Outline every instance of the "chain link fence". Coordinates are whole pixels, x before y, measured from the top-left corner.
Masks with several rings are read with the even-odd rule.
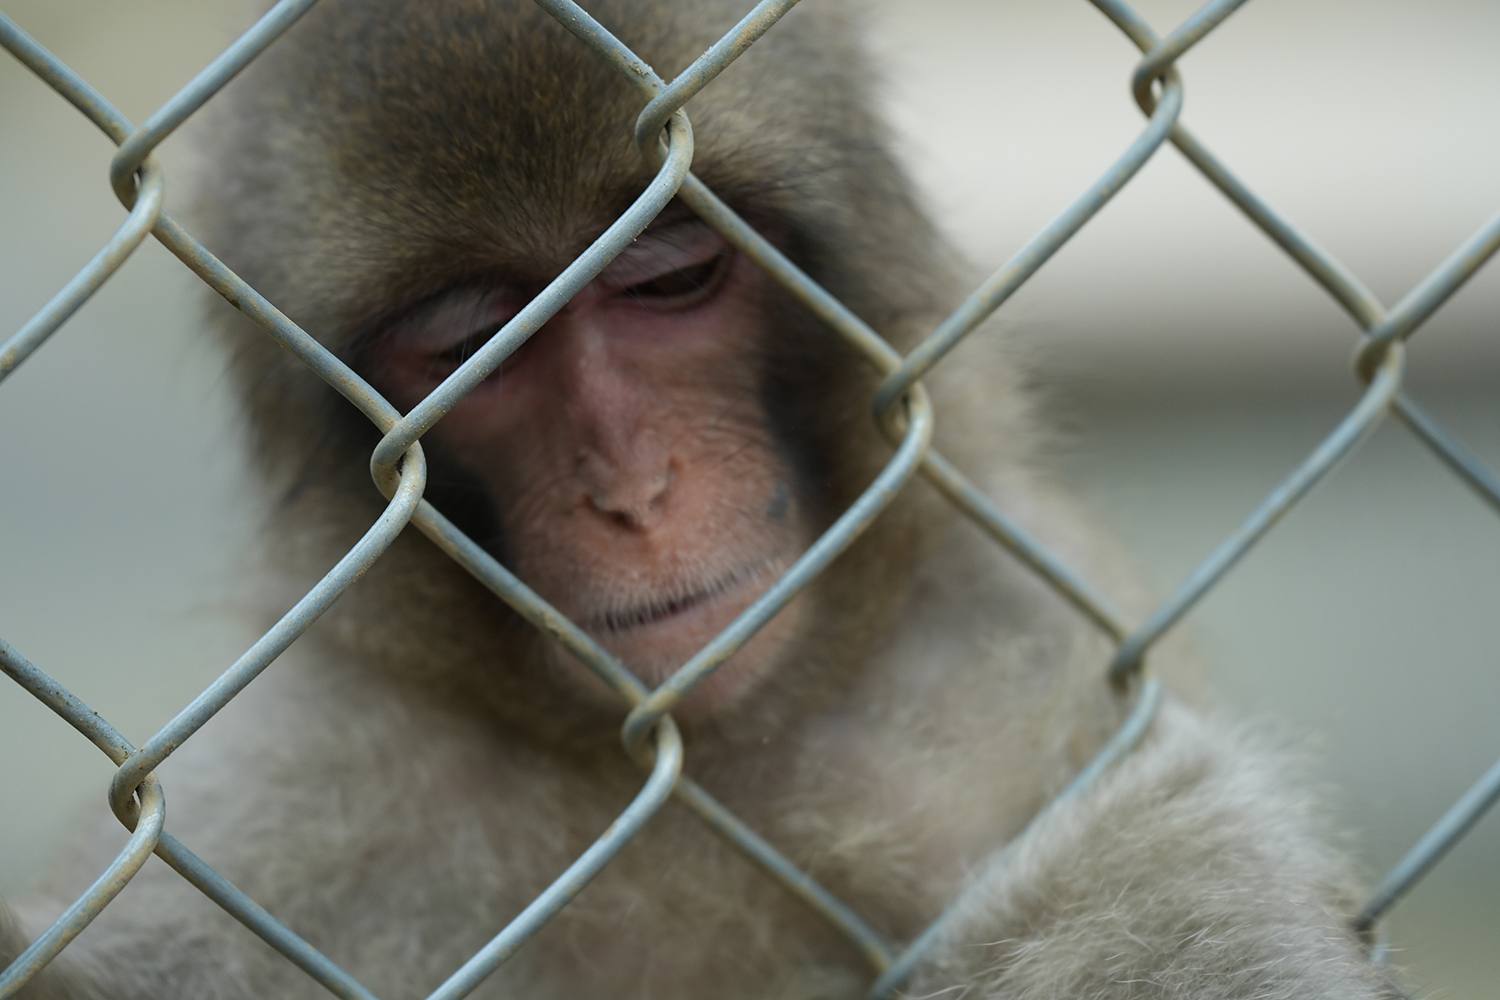
[[[600,872],[673,795],[848,937],[870,962],[873,998],[894,994],[945,927],[946,913],[908,944],[891,943],[682,773],[683,749],[670,711],[848,546],[913,475],[923,475],[1001,547],[1030,567],[1116,646],[1105,680],[1135,686],[1135,706],[1121,729],[1058,797],[1076,796],[1137,742],[1150,724],[1162,691],[1144,666],[1148,650],[1214,587],[1338,461],[1388,416],[1398,421],[1500,515],[1500,481],[1402,388],[1407,339],[1500,247],[1500,215],[1485,225],[1390,309],[1381,304],[1357,276],[1255,195],[1180,122],[1184,90],[1176,62],[1245,2],[1216,0],[1162,36],[1121,1],[1092,2],[1143,55],[1129,83],[1146,125],[1110,168],[904,357],[740,219],[691,173],[692,138],[682,106],[790,10],[796,0],[765,0],[682,74],[668,83],[570,0],[536,1],[638,88],[645,106],[635,127],[638,146],[658,171],[651,185],[608,231],[446,382],[405,416],[222,264],[163,210],[163,176],[152,151],[316,2],[283,0],[140,127],[1,14],[0,44],[117,143],[109,183],[129,214],[113,237],[42,310],[0,347],[0,381],[38,350],[151,235],[341,393],[384,433],[371,464],[389,505],[359,543],[265,635],[140,748],[0,637],[0,669],[95,744],[118,766],[110,787],[111,806],[132,835],[123,852],[86,892],[0,976],[0,998],[11,996],[64,949],[154,854],[337,997],[374,998],[372,992],[257,905],[164,830],[163,796],[154,771],[297,638],[412,524],[512,607],[609,682],[629,709],[621,734],[646,775],[636,799],[569,869],[430,996],[461,997],[472,991]],[[599,272],[674,196],[682,200],[885,374],[874,401],[877,420],[894,447],[894,456],[866,491],[800,559],[730,626],[652,691],[574,624],[566,620],[422,499],[426,476],[419,438]],[[934,418],[920,380],[1084,227],[1167,142],[1172,144],[1348,314],[1360,331],[1353,370],[1365,388],[1357,404],[1305,460],[1142,622],[1129,621],[1094,588],[1033,539],[930,445]],[[1380,883],[1357,917],[1356,930],[1373,935],[1380,919],[1500,797],[1498,762],[1441,818]]]

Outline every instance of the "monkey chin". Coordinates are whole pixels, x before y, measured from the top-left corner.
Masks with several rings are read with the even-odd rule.
[[[628,612],[596,616],[589,620],[587,630],[651,689],[659,686],[741,614],[775,578],[775,573],[744,571],[686,596],[668,601],[644,603]],[[775,671],[785,651],[798,633],[805,603],[801,595],[765,624],[752,638],[690,692],[672,714],[688,724],[705,721],[730,711]]]

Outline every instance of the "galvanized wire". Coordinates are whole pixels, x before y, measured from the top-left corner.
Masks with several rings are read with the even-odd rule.
[[[1117,645],[1105,675],[1113,684],[1136,689],[1134,708],[1109,743],[1009,845],[998,845],[987,870],[1000,871],[1049,809],[1085,791],[1147,732],[1161,698],[1161,683],[1141,676],[1147,652],[1345,455],[1390,412],[1499,513],[1500,480],[1402,389],[1405,340],[1500,248],[1500,215],[1485,226],[1388,311],[1352,272],[1252,192],[1180,123],[1184,86],[1175,63],[1245,2],[1213,0],[1163,38],[1121,0],[1091,0],[1143,54],[1129,82],[1147,125],[1104,174],[904,356],[767,241],[690,172],[694,135],[683,106],[774,25],[797,0],[765,0],[670,83],[571,0],[536,2],[636,87],[646,102],[635,124],[636,145],[657,174],[639,198],[540,294],[404,417],[366,382],[233,273],[162,209],[165,180],[152,151],[317,1],[283,0],[138,128],[77,75],[0,14],[0,44],[105,132],[119,147],[108,167],[109,183],[129,213],[113,237],[38,313],[0,347],[0,381],[41,347],[151,233],[199,276],[353,404],[385,435],[371,454],[371,474],[389,503],[357,545],[226,671],[139,748],[0,638],[0,669],[94,743],[118,766],[110,785],[111,806],[132,835],[125,849],[63,915],[0,975],[0,1000],[12,996],[66,947],[154,854],[336,997],[371,1000],[377,995],[313,948],[165,831],[165,799],[154,770],[286,649],[412,524],[525,619],[562,645],[618,693],[626,709],[621,742],[646,773],[635,799],[569,869],[430,995],[445,1000],[466,996],[581,891],[673,796],[845,935],[874,972],[871,1000],[895,992],[948,927],[963,895],[904,947],[886,941],[853,911],[682,773],[685,753],[670,711],[861,535],[917,471]],[[871,400],[873,417],[894,446],[894,455],[863,493],[758,600],[654,690],[422,498],[427,476],[419,439],[625,248],[675,196],[860,353],[884,378]],[[1002,305],[1121,190],[1168,140],[1349,313],[1363,333],[1354,370],[1368,386],[1348,415],[1144,621],[1133,626],[1091,583],[1060,561],[931,447],[935,415],[920,380]],[[1363,908],[1355,928],[1364,934],[1500,796],[1498,762],[1398,864]]]

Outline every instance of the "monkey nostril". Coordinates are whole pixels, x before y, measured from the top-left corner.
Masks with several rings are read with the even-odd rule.
[[[669,459],[659,476],[650,495],[649,504],[652,510],[659,510],[663,508],[677,478],[677,465],[675,459]]]

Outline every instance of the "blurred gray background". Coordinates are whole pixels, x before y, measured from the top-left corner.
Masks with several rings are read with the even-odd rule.
[[[244,648],[234,597],[254,528],[218,352],[203,334],[204,301],[193,277],[151,241],[0,393],[0,634],[138,741],[162,724]],[[1038,383],[1065,441],[1055,466],[1130,545],[1144,574],[1165,593],[1333,428],[1358,394],[1348,363],[1356,331],[1340,309],[1168,147],[1000,313],[1036,357]],[[1186,621],[1210,663],[1216,700],[1234,714],[1254,716],[1307,754],[1331,810],[1373,880],[1500,754],[1500,521],[1398,426],[1389,424],[1284,521]],[[1187,124],[1243,178],[1393,303],[1500,206],[1500,7],[1477,0],[1253,0],[1183,60]],[[1004,261],[1108,166],[1142,126],[1127,90],[1135,49],[1084,0],[877,0],[872,42],[887,63],[888,96],[905,155],[937,215],[981,267]],[[123,217],[105,179],[111,144],[9,57],[0,56],[0,338],[16,330],[97,249]],[[2,8],[139,122],[232,40],[243,6],[199,0],[0,0]],[[110,766],[102,755],[16,688],[0,683],[0,892],[20,892],[81,820],[102,814]],[[1410,983],[1424,996],[1500,996],[1500,816],[1490,815],[1394,914],[1391,934]],[[1411,391],[1495,468],[1500,461],[1500,266],[1492,263],[1413,339]],[[179,205],[191,144],[174,137],[164,148],[169,206]],[[1141,0],[1136,7],[1164,33],[1193,10],[1191,2]]]

